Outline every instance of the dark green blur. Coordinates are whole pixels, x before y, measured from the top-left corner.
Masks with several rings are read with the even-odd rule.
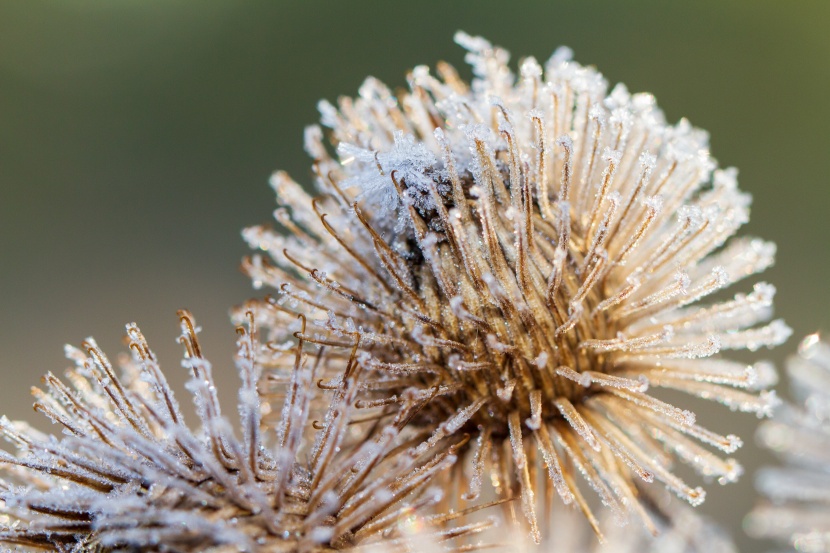
[[[406,69],[443,59],[462,66],[462,51],[451,42],[456,28],[482,35],[512,51],[515,59],[531,54],[544,61],[558,44],[571,45],[579,62],[596,65],[611,82],[654,93],[671,122],[684,116],[711,133],[712,152],[722,164],[740,167],[740,184],[755,197],[749,232],[779,243],[778,265],[762,277],[778,286],[777,311],[796,330],[793,340],[770,356],[780,363],[804,333],[830,328],[830,181],[827,168],[830,148],[830,4],[826,0],[781,2],[756,0],[556,2],[360,1],[248,2],[116,0],[83,1],[1,0],[0,5],[0,376],[0,409],[14,418],[32,418],[28,389],[46,371],[65,368],[61,346],[93,334],[112,355],[121,350],[122,324],[135,320],[180,383],[175,309],[188,306],[204,327],[204,346],[226,384],[225,398],[232,402],[236,379],[229,362],[234,340],[226,310],[254,292],[236,267],[247,250],[238,235],[241,227],[269,220],[274,203],[266,181],[272,169],[287,169],[299,182],[308,182],[308,162],[302,148],[302,127],[316,120],[316,100],[353,94],[369,73],[394,86],[403,86]],[[754,417],[734,415],[716,405],[694,404],[700,419],[718,431],[741,433],[748,445],[737,454],[749,471],[736,486],[710,485],[705,510],[731,529],[746,552],[766,548],[743,537],[739,522],[754,500],[751,470],[771,458],[753,446]]]

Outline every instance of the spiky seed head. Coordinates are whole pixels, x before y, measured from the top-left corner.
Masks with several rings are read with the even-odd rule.
[[[49,373],[44,379],[46,390],[35,389],[36,408],[63,429],[63,437],[46,435],[23,423],[1,418],[0,431],[20,451],[0,454],[4,469],[0,511],[4,519],[0,543],[41,551],[138,551],[310,553],[375,545],[388,553],[406,550],[412,540],[405,530],[413,523],[422,528],[420,536],[442,542],[441,551],[455,551],[456,544],[490,526],[489,520],[456,525],[462,513],[426,516],[426,509],[443,500],[435,479],[453,465],[461,439],[454,438],[425,445],[404,427],[412,412],[423,406],[407,398],[396,415],[383,421],[359,421],[354,415],[358,366],[349,362],[338,384],[328,393],[314,386],[316,364],[306,353],[301,339],[293,344],[294,367],[285,383],[263,378],[253,312],[247,312],[247,325],[238,329],[239,409],[242,431],[238,437],[221,411],[210,365],[196,336],[197,328],[189,312],[180,315],[185,355],[181,365],[191,373],[187,389],[191,392],[200,428],[191,431],[155,356],[135,324],[126,326],[132,358],[125,359],[120,375],[91,338],[79,349],[67,347],[67,356],[76,363],[63,380]],[[263,405],[282,397],[283,413],[276,425],[263,424]]]
[[[306,129],[306,149],[314,161],[315,191],[310,194],[281,171],[271,178],[279,206],[275,214],[281,229],[251,228],[243,233],[252,247],[268,252],[252,256],[244,265],[257,287],[269,286],[277,295],[262,301],[262,324],[269,328],[272,357],[268,365],[278,372],[291,361],[279,352],[287,322],[304,312],[310,324],[304,339],[319,346],[321,374],[337,369],[353,348],[366,378],[358,405],[369,414],[400,402],[404,392],[431,399],[414,422],[439,435],[470,433],[467,499],[478,497],[486,473],[501,497],[519,494],[533,537],[540,538],[535,515],[536,473],[542,469],[564,503],[575,503],[595,525],[595,518],[577,483],[579,473],[621,519],[627,509],[640,512],[634,482],[657,480],[696,506],[704,500],[704,489],[683,481],[672,471],[676,460],[690,465],[705,477],[732,483],[742,471],[738,463],[711,450],[732,454],[742,443],[736,436],[717,434],[695,424],[695,414],[657,399],[649,389],[666,387],[719,402],[734,410],[767,415],[775,401],[755,367],[722,358],[720,352],[776,346],[787,338],[791,330],[780,320],[767,324],[775,288],[763,282],[724,301],[710,296],[772,265],[775,246],[760,239],[732,237],[749,217],[750,197],[738,189],[735,168],[719,169],[708,151],[708,135],[685,120],[669,125],[650,94],[632,94],[621,84],[609,91],[601,73],[573,62],[569,49],[559,49],[543,66],[531,57],[521,61],[518,75],[508,67],[508,53],[481,38],[459,33],[455,40],[467,50],[474,77],[469,85],[448,64],[415,68],[407,75],[409,90],[395,94],[375,79],[366,79],[357,96],[319,104],[328,144],[320,127]]]

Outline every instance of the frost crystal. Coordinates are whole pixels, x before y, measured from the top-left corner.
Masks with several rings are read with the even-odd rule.
[[[458,451],[471,477],[466,498],[478,497],[486,473],[499,498],[518,497],[531,536],[542,539],[534,498],[542,496],[532,475],[543,469],[563,502],[576,504],[589,520],[597,520],[577,481],[580,476],[620,518],[630,510],[650,528],[655,524],[640,506],[636,482],[656,480],[695,506],[704,500],[705,490],[680,478],[673,470],[675,460],[689,465],[704,477],[732,483],[742,471],[736,461],[709,448],[731,454],[741,442],[735,436],[717,434],[696,424],[694,414],[657,399],[650,393],[664,387],[716,401],[731,409],[768,415],[776,401],[752,367],[720,357],[722,351],[773,347],[787,339],[791,330],[780,320],[765,325],[771,315],[773,287],[762,283],[723,302],[711,296],[771,266],[775,247],[759,239],[732,238],[748,219],[750,197],[738,189],[734,169],[720,169],[709,155],[708,136],[685,120],[669,125],[650,94],[631,94],[621,84],[608,93],[606,80],[595,69],[572,62],[570,50],[560,48],[545,65],[527,58],[518,76],[508,67],[509,53],[481,38],[457,34],[476,77],[468,84],[447,63],[411,71],[408,91],[397,95],[370,78],[355,97],[321,104],[321,122],[337,156],[331,157],[319,131],[306,132],[306,150],[313,154],[316,192],[313,196],[281,172],[273,178],[281,211],[280,232],[261,227],[244,232],[251,246],[266,251],[244,262],[253,281],[273,288],[281,296],[260,301],[262,320],[275,344],[285,342],[287,323],[301,314],[323,325],[302,339],[319,346],[319,373],[339,372],[345,359],[358,350],[363,368],[356,403],[368,416],[386,420],[406,397],[429,398],[411,424],[427,433],[471,437]],[[269,370],[279,377],[293,366],[282,351],[270,350]],[[355,331],[345,334],[339,321],[353,320]],[[456,414],[464,415],[448,427],[442,423]]]
[[[795,550],[812,553],[825,553],[830,551],[830,427],[830,345],[811,334],[802,341],[798,355],[788,360],[787,371],[790,381],[790,387],[797,403],[788,403],[779,408],[772,419],[763,423],[758,432],[758,439],[761,444],[777,454],[784,466],[763,469],[757,474],[756,487],[766,499],[747,516],[747,532],[756,537],[773,538],[788,542]]]
[[[353,175],[343,182],[343,186],[348,189],[353,187],[360,191],[356,197],[376,209],[375,216],[382,217],[397,209],[402,198],[395,186],[392,175],[407,186],[407,196],[420,210],[433,209],[434,205],[429,188],[434,185],[433,177],[429,175],[436,163],[436,159],[432,152],[424,145],[416,142],[412,135],[404,135],[403,131],[395,131],[392,148],[387,152],[370,151],[347,143],[338,144],[338,152],[345,164],[354,158],[356,167],[350,168]]]

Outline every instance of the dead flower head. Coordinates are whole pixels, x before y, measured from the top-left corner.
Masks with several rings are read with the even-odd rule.
[[[46,390],[35,390],[35,408],[63,428],[64,437],[47,436],[23,423],[2,418],[2,434],[20,450],[15,454],[0,452],[0,462],[7,466],[2,483],[2,543],[51,552],[138,551],[299,553],[359,548],[372,543],[387,553],[402,550],[412,541],[410,527],[418,526],[421,536],[441,543],[443,551],[455,551],[455,538],[467,539],[490,525],[489,519],[458,526],[454,521],[467,513],[418,516],[421,511],[440,502],[443,494],[432,481],[452,466],[463,439],[457,438],[421,445],[405,435],[405,424],[422,405],[415,398],[406,399],[396,414],[383,422],[356,420],[354,416],[356,363],[347,364],[337,387],[327,394],[312,386],[317,362],[305,353],[302,339],[294,345],[295,367],[286,383],[262,378],[252,312],[247,325],[239,328],[237,364],[241,379],[238,405],[243,435],[236,436],[220,408],[210,366],[196,337],[197,328],[189,312],[180,312],[184,358],[181,365],[192,375],[187,386],[192,395],[200,427],[191,431],[151,349],[135,324],[126,326],[132,358],[125,358],[120,375],[91,338],[79,349],[67,346],[67,355],[77,365],[66,372],[66,382],[49,373],[44,379]],[[278,397],[283,401],[282,418],[274,426],[262,424],[262,407]]]
[[[470,433],[467,500],[478,497],[486,473],[498,496],[519,495],[533,537],[538,540],[536,468],[546,471],[547,485],[566,503],[575,503],[596,527],[596,521],[578,483],[580,475],[622,521],[632,509],[652,529],[656,528],[639,501],[634,481],[658,481],[695,506],[704,500],[704,489],[679,479],[672,467],[679,460],[706,477],[732,483],[742,471],[730,455],[742,444],[738,436],[718,434],[695,424],[695,414],[659,400],[649,391],[663,387],[718,401],[731,409],[767,415],[776,397],[763,390],[767,365],[749,366],[720,357],[720,352],[775,346],[791,334],[782,320],[769,323],[774,287],[761,282],[727,300],[711,300],[712,295],[772,265],[775,246],[759,239],[732,237],[748,219],[750,197],[738,189],[735,169],[719,169],[709,154],[707,134],[684,121],[669,126],[650,94],[630,94],[622,84],[608,92],[606,80],[594,69],[572,62],[570,50],[559,48],[543,67],[533,57],[522,60],[518,76],[508,66],[508,52],[460,32],[455,38],[465,49],[475,77],[468,85],[448,64],[416,68],[407,75],[409,90],[394,94],[376,79],[367,78],[356,97],[319,105],[331,148],[316,125],[306,130],[306,149],[313,159],[316,192],[310,194],[283,173],[274,174],[279,230],[256,227],[244,232],[249,244],[269,254],[257,254],[244,263],[256,286],[275,288],[277,295],[262,302],[261,323],[269,328],[270,365],[277,374],[292,363],[280,346],[299,312],[309,317],[304,339],[319,346],[321,376],[338,371],[353,349],[364,376],[357,406],[371,416],[410,397],[430,399],[414,422],[437,438]]]

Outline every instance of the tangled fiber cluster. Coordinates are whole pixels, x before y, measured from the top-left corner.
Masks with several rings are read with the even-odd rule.
[[[35,390],[35,408],[64,429],[64,438],[44,435],[25,424],[2,419],[2,434],[20,449],[17,455],[3,453],[0,460],[12,467],[2,485],[3,514],[7,521],[0,542],[56,552],[120,551],[223,552],[252,551],[267,553],[327,551],[382,544],[383,553],[410,549],[413,524],[419,528],[418,539],[440,544],[434,550],[455,551],[454,539],[470,537],[491,525],[488,519],[457,526],[454,522],[466,512],[415,518],[416,514],[441,501],[441,493],[431,482],[454,464],[459,439],[410,444],[401,437],[408,419],[423,405],[413,398],[384,423],[362,423],[353,416],[355,398],[354,363],[345,367],[340,384],[326,400],[315,393],[312,383],[317,365],[300,342],[295,345],[295,367],[289,381],[262,392],[256,350],[260,348],[253,323],[240,327],[236,363],[240,373],[239,410],[243,436],[237,438],[220,409],[210,363],[204,358],[191,314],[180,311],[185,368],[192,374],[189,383],[200,425],[196,432],[187,427],[176,399],[144,337],[135,325],[126,326],[132,358],[124,358],[120,376],[91,338],[79,349],[67,346],[67,355],[77,366],[66,373],[68,384],[50,373],[44,379],[47,391]],[[285,397],[281,421],[272,427],[261,423],[262,399],[277,386]]]
[[[707,301],[712,295],[771,266],[775,246],[758,239],[732,237],[747,220],[750,198],[737,188],[735,169],[718,169],[707,150],[707,134],[684,121],[668,126],[650,94],[631,94],[620,84],[610,92],[598,71],[574,63],[566,49],[558,49],[543,68],[533,57],[522,60],[518,76],[508,67],[508,53],[482,39],[459,33],[455,40],[465,48],[475,77],[469,85],[448,64],[438,64],[437,76],[418,66],[408,76],[409,90],[395,94],[375,79],[366,80],[357,97],[319,105],[331,148],[319,126],[306,129],[306,149],[314,161],[315,191],[310,193],[283,173],[274,174],[279,229],[249,228],[244,234],[251,246],[269,253],[248,258],[244,266],[256,285],[276,289],[277,295],[255,303],[268,332],[265,364],[278,374],[291,367],[290,340],[298,313],[309,318],[304,340],[319,347],[321,387],[337,386],[340,369],[353,354],[363,370],[357,406],[369,417],[390,416],[388,409],[412,397],[429,399],[412,424],[433,436],[472,436],[462,451],[468,485],[464,500],[478,498],[487,474],[497,497],[518,497],[532,537],[541,540],[537,514],[538,470],[546,473],[544,510],[549,514],[554,490],[565,504],[575,503],[599,533],[596,518],[578,480],[582,477],[622,522],[631,510],[654,532],[657,526],[641,503],[637,483],[658,481],[695,506],[704,500],[704,489],[684,482],[673,470],[676,460],[690,465],[702,476],[732,483],[742,471],[730,455],[742,444],[738,436],[717,434],[696,424],[694,414],[658,399],[650,390],[667,388],[717,401],[733,409],[767,416],[777,399],[763,388],[769,383],[767,364],[751,366],[719,357],[719,352],[777,346],[791,330],[780,320],[769,323],[774,287],[761,282],[727,300]]]
[[[801,342],[798,354],[789,360],[787,368],[792,393],[797,401],[796,405],[787,403],[777,410],[774,418],[761,424],[758,434],[759,441],[782,459],[785,466],[761,470],[757,476],[757,488],[767,500],[751,513],[747,520],[747,531],[756,537],[773,538],[788,542],[798,551],[813,553],[825,553],[830,551],[830,459],[830,346],[816,335],[810,335]]]

